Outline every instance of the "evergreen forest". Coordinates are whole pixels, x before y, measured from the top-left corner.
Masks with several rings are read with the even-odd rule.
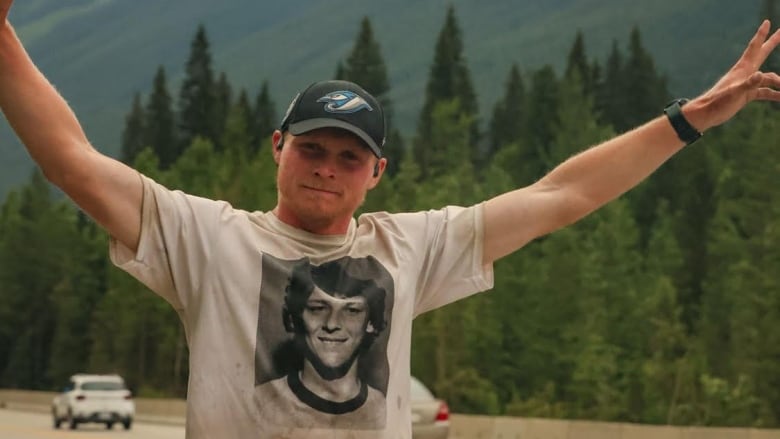
[[[495,264],[495,288],[416,318],[413,331],[412,370],[458,413],[636,422],[658,424],[780,427],[780,149],[780,118],[775,105],[751,104],[732,121],[705,134],[638,187],[574,225],[537,240]],[[671,97],[666,76],[657,70],[637,27],[602,60],[588,57],[586,35],[578,34],[565,57],[565,71],[548,66],[530,70],[516,64],[506,73],[500,101],[492,108],[479,108],[464,51],[456,9],[448,8],[438,35],[416,130],[404,134],[395,126],[386,65],[370,20],[365,17],[351,49],[333,67],[333,78],[355,81],[377,96],[388,110],[387,172],[360,211],[409,211],[472,204],[533,182],[571,155],[658,116]],[[108,261],[106,234],[36,172],[0,204],[0,387],[56,391],[74,372],[120,372],[137,395],[148,397],[186,397],[188,355],[183,327],[171,306]],[[282,117],[274,110],[293,96],[271,96],[269,83],[260,84],[256,96],[233,86],[226,74],[214,70],[207,30],[202,26],[195,30],[183,82],[172,91],[163,66],[154,72],[149,91],[131,99],[122,134],[121,160],[170,188],[225,201],[247,210],[269,210],[275,206],[276,192],[270,137]]]

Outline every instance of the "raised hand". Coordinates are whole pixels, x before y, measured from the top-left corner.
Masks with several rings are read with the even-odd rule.
[[[762,65],[780,42],[780,29],[768,37],[771,23],[766,19],[760,26],[736,64],[708,91],[691,103],[691,107],[699,107],[702,111],[697,111],[691,108],[692,112],[686,114],[693,125],[702,131],[725,122],[731,118],[748,103],[755,100],[780,101],[780,76],[775,72],[765,72],[759,71]]]

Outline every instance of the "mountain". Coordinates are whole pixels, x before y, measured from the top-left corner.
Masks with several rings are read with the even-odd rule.
[[[178,84],[197,25],[204,24],[210,39],[215,69],[226,72],[231,83],[254,94],[263,80],[268,79],[280,114],[296,91],[314,80],[330,77],[351,48],[362,17],[369,16],[389,71],[397,121],[408,138],[414,132],[436,40],[449,4],[454,4],[464,38],[465,52],[479,98],[483,123],[501,92],[512,62],[527,71],[548,63],[561,70],[577,31],[582,30],[589,57],[604,61],[614,41],[624,50],[632,27],[639,27],[645,46],[654,57],[659,70],[668,76],[673,94],[693,96],[715,81],[736,59],[759,23],[759,0],[664,0],[627,2],[623,0],[426,0],[389,0],[370,2],[363,0],[301,0],[293,1],[241,0],[23,0],[13,6],[10,19],[37,65],[73,106],[93,144],[112,156],[118,152],[119,136],[134,92],[149,93],[155,68],[163,64],[172,80],[169,90],[177,97]],[[31,162],[3,120],[0,124],[0,199],[12,186],[22,184],[30,173]]]

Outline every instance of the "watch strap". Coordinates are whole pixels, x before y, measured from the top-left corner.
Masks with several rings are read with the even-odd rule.
[[[679,138],[687,145],[692,144],[702,136],[702,133],[692,126],[684,116],[680,108],[689,100],[683,98],[674,100],[664,108],[664,112]]]

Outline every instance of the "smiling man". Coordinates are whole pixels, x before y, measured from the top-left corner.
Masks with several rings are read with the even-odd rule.
[[[0,0],[0,108],[44,174],[111,234],[111,261],[146,284],[175,308],[185,328],[190,352],[186,434],[188,438],[234,438],[411,439],[410,366],[412,322],[415,316],[493,287],[493,263],[534,239],[571,224],[629,190],[707,130],[730,119],[748,103],[757,100],[780,101],[780,76],[759,69],[780,41],[780,31],[770,35],[770,22],[763,22],[735,65],[708,91],[692,100],[677,99],[645,124],[567,159],[538,181],[471,206],[450,206],[419,212],[354,214],[368,192],[379,183],[387,162],[382,156],[385,134],[384,114],[375,98],[355,84],[338,81],[319,81],[298,94],[273,138],[273,160],[278,164],[276,208],[267,212],[240,210],[226,203],[171,190],[93,148],[69,106],[32,62],[7,19],[12,0]],[[371,318],[374,285],[385,292],[383,319]],[[305,286],[306,298],[286,301],[291,278]],[[266,414],[271,406],[287,412],[283,422],[268,420]],[[349,351],[377,337],[359,358]],[[360,280],[352,295],[347,276]],[[295,267],[301,260],[312,266]],[[328,273],[319,281],[321,268]]]
[[[357,259],[346,257],[315,266],[305,259],[292,264],[282,307],[282,321],[286,331],[293,337],[279,342],[264,342],[269,328],[258,327],[258,347],[256,364],[262,364],[263,350],[271,348],[277,362],[268,370],[258,369],[256,379],[259,384],[255,396],[259,423],[281,425],[378,430],[385,426],[385,396],[388,380],[387,369],[386,338],[375,343],[386,327],[386,304],[392,294],[392,280],[378,261],[370,257]],[[260,306],[258,322],[270,322],[266,315],[274,306]],[[273,291],[261,291],[261,296],[274,296]],[[371,348],[375,348],[375,355],[369,355]]]

